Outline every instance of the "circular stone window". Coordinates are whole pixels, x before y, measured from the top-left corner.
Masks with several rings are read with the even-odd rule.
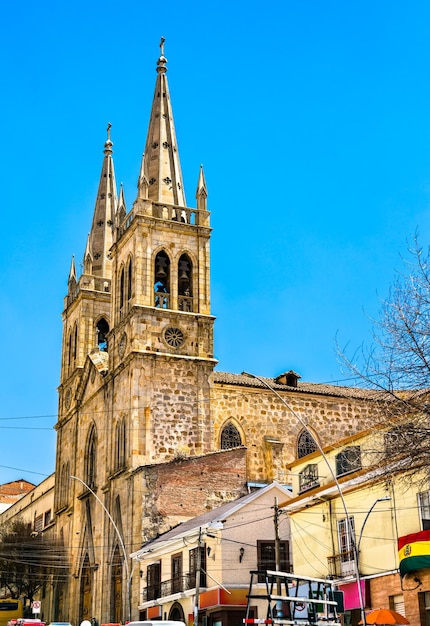
[[[177,348],[181,347],[185,340],[184,332],[180,329],[175,327],[167,327],[164,332],[164,340],[170,347]]]

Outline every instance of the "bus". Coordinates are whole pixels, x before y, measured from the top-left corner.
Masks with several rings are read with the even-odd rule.
[[[16,620],[23,617],[23,604],[21,600],[17,599],[8,598],[6,599],[0,599],[0,626],[6,626],[10,620]]]

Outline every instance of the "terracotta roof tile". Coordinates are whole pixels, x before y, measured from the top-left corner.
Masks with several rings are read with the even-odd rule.
[[[297,386],[289,386],[277,383],[276,381],[278,377],[274,378],[260,377],[262,380],[267,381],[268,385],[278,392],[283,391],[287,391],[291,393],[302,393],[338,397],[368,400],[391,400],[390,396],[384,392],[379,390],[344,386],[333,385],[322,383],[297,382]],[[213,380],[215,384],[224,384],[267,389],[262,381],[245,374],[237,374],[215,371],[213,375]]]

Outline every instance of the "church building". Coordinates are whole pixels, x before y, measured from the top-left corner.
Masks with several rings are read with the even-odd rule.
[[[210,216],[204,171],[196,169],[197,184],[194,207],[187,204],[167,78],[167,61],[162,40],[145,149],[138,171],[137,194],[128,210],[123,188],[117,189],[113,156],[113,129],[108,126],[97,196],[80,276],[72,260],[64,306],[55,481],[55,534],[69,554],[70,575],[54,581],[53,618],[77,623],[95,617],[101,624],[139,618],[139,571],[133,569],[127,557],[149,540],[177,524],[240,497],[275,480],[284,485],[289,483],[287,465],[315,451],[317,440],[326,446],[367,428],[379,418],[375,396],[366,390],[301,382],[299,375],[290,369],[273,379],[219,372],[214,354],[214,317],[211,310],[210,269]]]

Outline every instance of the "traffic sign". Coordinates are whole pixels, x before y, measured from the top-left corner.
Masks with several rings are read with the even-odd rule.
[[[39,601],[33,601],[32,606],[32,610],[33,614],[37,614],[41,612],[41,602]]]

